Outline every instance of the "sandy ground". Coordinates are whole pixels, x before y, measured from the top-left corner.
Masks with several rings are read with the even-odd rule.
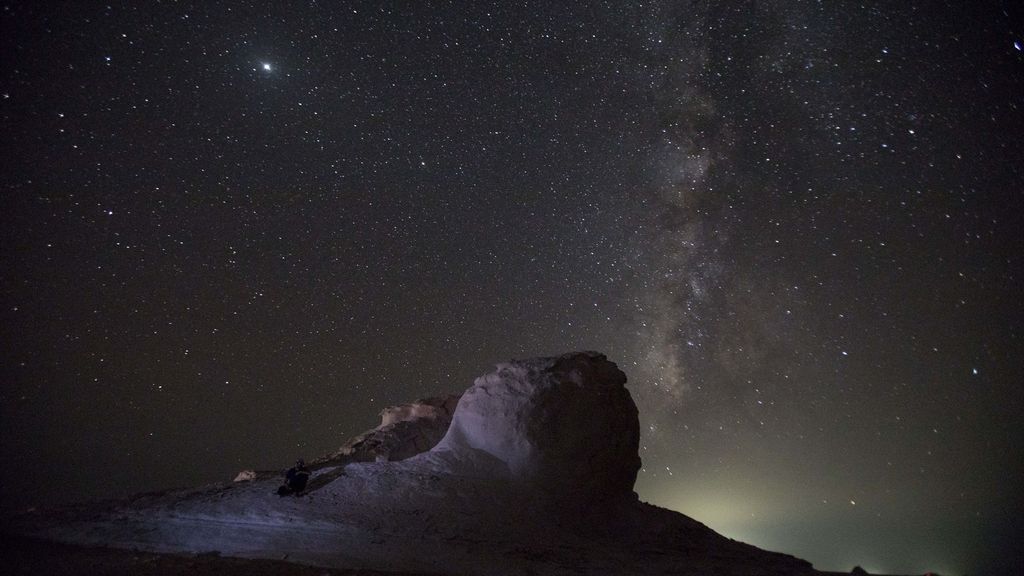
[[[84,575],[107,576],[157,576],[198,575],[233,576],[456,576],[451,575],[404,572],[386,572],[371,570],[346,570],[321,568],[277,560],[258,560],[223,557],[210,554],[191,555],[163,554],[98,547],[88,547],[65,544],[18,536],[4,536],[0,541],[0,573],[13,576],[73,576]],[[819,572],[819,576],[849,576],[846,572]]]
[[[27,575],[36,576],[80,575],[103,576],[173,576],[180,575],[263,576],[429,576],[422,573],[327,569],[276,560],[256,560],[222,557],[210,554],[190,555],[162,554],[98,547],[87,547],[50,542],[36,539],[5,535],[0,541],[0,573],[15,576]]]

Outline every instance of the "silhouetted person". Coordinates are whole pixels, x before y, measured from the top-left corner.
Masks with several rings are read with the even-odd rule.
[[[285,484],[280,487],[277,492],[279,496],[283,496],[291,494],[299,494],[305,490],[311,472],[306,468],[304,460],[300,459],[296,463],[295,467],[290,468],[286,473]]]

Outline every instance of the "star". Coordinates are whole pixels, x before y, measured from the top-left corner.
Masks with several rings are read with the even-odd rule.
[[[264,71],[268,71],[268,72],[272,70],[272,67],[270,63],[262,63],[262,68]]]

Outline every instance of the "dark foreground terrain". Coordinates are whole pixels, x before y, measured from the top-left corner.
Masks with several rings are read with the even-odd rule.
[[[165,576],[188,575],[245,576],[455,576],[450,575],[404,572],[386,572],[371,570],[353,570],[331,569],[302,565],[280,560],[263,560],[223,557],[211,554],[190,555],[176,554],[164,554],[99,547],[78,546],[24,537],[6,536],[0,540],[0,573],[16,576],[94,575],[99,576]],[[823,576],[846,576],[839,572],[819,572]]]
[[[92,576],[163,576],[186,575],[255,576],[428,576],[423,574],[388,572],[369,570],[346,570],[321,568],[291,563],[283,560],[260,560],[223,557],[212,554],[189,555],[163,554],[99,547],[89,547],[65,544],[23,537],[5,535],[0,541],[0,573],[15,576],[87,575]]]

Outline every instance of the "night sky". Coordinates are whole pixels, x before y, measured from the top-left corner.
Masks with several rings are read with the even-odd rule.
[[[241,468],[277,469],[331,451],[375,423],[382,407],[444,392],[459,392],[498,361],[585,349],[602,350],[626,372],[641,412],[643,468],[636,488],[642,499],[685,513],[734,538],[800,556],[825,569],[964,574],[1024,567],[1022,293],[1024,233],[1024,28],[1017,2],[465,2],[14,2],[2,6],[0,253],[0,492],[5,509],[230,479]]]

